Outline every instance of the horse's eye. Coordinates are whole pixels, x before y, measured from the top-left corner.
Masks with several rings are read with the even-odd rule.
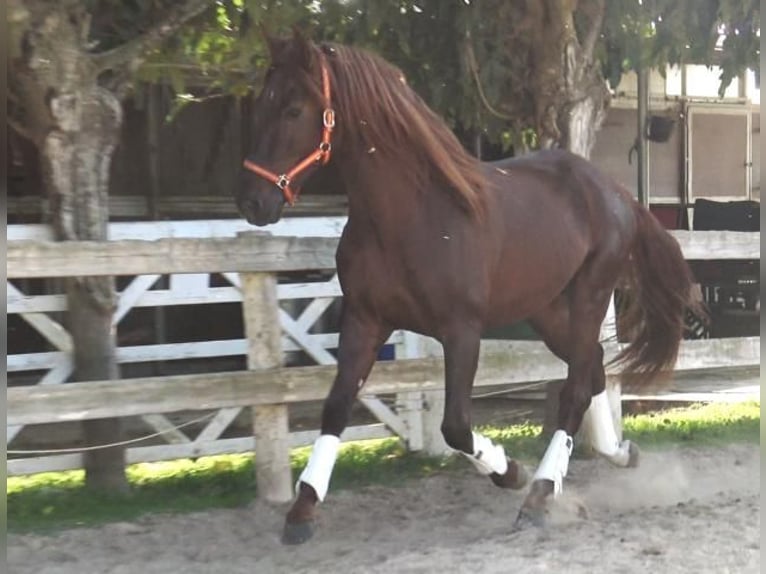
[[[291,107],[286,110],[285,114],[287,118],[292,119],[298,118],[301,114],[303,110],[299,107]]]

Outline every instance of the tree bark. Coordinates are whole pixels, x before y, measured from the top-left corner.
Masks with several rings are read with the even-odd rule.
[[[108,198],[109,168],[120,130],[122,119],[120,103],[110,92],[91,85],[74,82],[50,101],[51,109],[57,127],[46,136],[43,155],[48,191],[52,207],[53,223],[60,240],[87,240],[104,241],[108,239]],[[75,381],[119,379],[119,371],[116,359],[116,337],[112,322],[116,301],[114,277],[94,277],[90,278],[72,278],[67,281],[68,325],[75,342]],[[85,451],[86,482],[89,487],[112,491],[126,491],[128,487],[125,471],[125,446],[117,446],[110,448]],[[122,437],[122,425],[119,419],[104,419],[82,423],[86,445],[93,446],[118,443]]]
[[[561,139],[563,147],[588,159],[594,145],[597,129],[603,122],[605,111],[603,102],[593,97],[585,97],[587,98],[565,107],[564,116],[559,123],[562,135]]]
[[[122,124],[121,98],[130,86],[132,73],[151,50],[173,34],[189,20],[211,6],[209,0],[188,0],[168,4],[163,15],[155,18],[141,34],[107,51],[93,53],[100,43],[92,40],[91,27],[96,8],[83,1],[52,2],[37,0],[9,0],[11,79],[10,116],[16,132],[34,143],[40,151],[44,185],[51,201],[52,222],[59,240],[107,240],[109,169]],[[115,282],[112,277],[74,278],[67,281],[68,321],[74,343],[75,381],[118,379],[116,340],[113,318],[116,302]],[[125,447],[117,445],[122,437],[120,420],[111,419],[87,422],[83,425],[86,445],[115,445],[109,448],[88,450],[85,456],[86,482],[90,487],[120,491],[128,488],[125,472]]]
[[[107,240],[109,167],[119,135],[122,119],[120,102],[114,94],[98,85],[98,70],[84,47],[87,18],[82,11],[71,12],[71,6],[59,5],[57,9],[29,2],[28,23],[23,40],[22,60],[16,61],[16,90],[20,94],[32,138],[40,150],[44,186],[51,201],[51,222],[59,240]],[[74,381],[118,379],[119,375],[116,357],[116,339],[112,321],[116,302],[115,283],[112,277],[73,278],[66,281],[68,308],[67,322],[74,341]],[[124,492],[128,487],[125,471],[125,446],[85,451],[86,482],[89,487]],[[84,423],[83,430],[86,447],[120,442],[122,436],[120,420],[111,419]]]
[[[533,35],[536,45],[531,48],[537,69],[535,87],[537,104],[536,127],[541,148],[560,147],[589,158],[595,139],[595,135],[603,122],[609,99],[609,92],[599,66],[594,57],[595,41],[600,31],[605,9],[603,0],[591,0],[578,3],[570,0],[546,0],[538,5],[540,13],[537,17],[538,34]],[[579,36],[575,21],[575,13],[577,9],[587,11],[587,23],[581,28]]]
[[[104,241],[108,239],[108,173],[122,118],[120,105],[109,92],[94,92],[87,87],[64,95],[67,104],[56,112],[61,125],[71,126],[72,130],[58,129],[50,133],[46,141],[44,160],[51,175],[48,185],[58,237],[62,240],[89,240]],[[119,372],[116,356],[116,337],[112,322],[116,303],[114,277],[92,277],[67,279],[68,325],[74,341],[75,381],[119,379]],[[112,491],[126,491],[128,487],[125,471],[125,446],[117,446],[110,448],[85,451],[86,482],[89,487]],[[122,438],[122,426],[119,418],[83,422],[83,432],[87,446],[119,443]]]
[[[467,61],[483,106],[491,116],[505,120],[516,133],[515,149],[523,152],[528,148],[527,137],[520,137],[522,131],[533,129],[536,141],[529,141],[529,147],[543,149],[558,147],[589,157],[598,130],[604,118],[609,99],[609,92],[595,56],[595,49],[602,27],[605,10],[605,0],[527,0],[514,2],[496,1],[482,3],[473,32],[468,37]],[[495,92],[503,95],[499,101],[490,101],[483,92],[478,61],[484,58],[488,70],[484,85],[501,85]],[[481,51],[485,40],[496,49],[474,55],[474,47]],[[497,73],[498,69],[504,69],[502,76]]]
[[[113,289],[112,278],[98,278],[93,282],[86,283],[76,279],[68,280],[67,297],[69,309],[69,328],[75,343],[75,379],[79,381],[98,380],[113,380],[119,378],[118,368],[115,356],[115,342],[111,310],[104,309],[94,298],[92,289],[106,290]],[[112,492],[124,492],[129,489],[125,473],[125,446],[116,446],[109,448],[86,451],[84,461],[86,484],[89,488]],[[119,443],[123,437],[121,419],[98,419],[83,422],[82,427],[86,445],[95,446]]]
[[[530,59],[534,66],[532,86],[535,109],[534,125],[538,136],[539,148],[559,147],[589,159],[595,140],[596,134],[605,117],[610,95],[594,53],[596,41],[601,30],[605,9],[604,0],[583,0],[576,2],[569,0],[529,0],[527,14],[532,32],[528,37],[530,41]],[[556,383],[547,385],[543,435],[549,438],[558,426],[559,395],[563,385]],[[579,33],[575,23],[575,13],[578,9],[583,11]]]

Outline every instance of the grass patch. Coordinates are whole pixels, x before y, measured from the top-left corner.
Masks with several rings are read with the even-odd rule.
[[[185,460],[131,465],[127,472],[132,491],[127,494],[113,494],[85,489],[85,471],[70,471],[9,478],[7,488],[8,529],[22,531],[87,525],[133,519],[150,512],[185,512],[215,507],[235,507],[245,504],[253,497],[254,483],[252,457],[244,454],[202,458],[195,461]]]
[[[67,527],[134,519],[144,514],[158,512],[185,512],[213,508],[244,506],[253,499],[256,493],[252,455],[243,454],[206,457],[194,461],[186,460],[131,465],[128,470],[131,493],[123,495],[92,492],[84,488],[84,471],[71,471],[9,478],[7,485],[7,513],[9,529],[13,531],[42,531]],[[700,405],[629,417],[624,419],[624,435],[644,448],[659,448],[671,444],[713,445],[744,441],[758,443],[760,439],[760,402]],[[459,457],[441,459],[408,454],[396,438],[346,444],[341,448],[332,479],[332,489],[357,487],[375,484],[396,485],[406,480],[464,467],[468,463]],[[524,424],[507,427],[483,427],[481,431],[504,446],[513,456],[535,464],[547,445],[540,437],[540,425]],[[294,477],[305,465],[311,449],[299,448],[290,453]]]
[[[733,442],[760,442],[760,401],[755,401],[730,404],[722,403],[704,405],[700,404],[648,414],[626,417],[624,421],[624,437],[635,441],[643,448],[666,445],[670,443],[688,442],[699,445],[718,445]]]
[[[134,519],[147,513],[166,512],[185,512],[213,508],[238,507],[249,503],[255,496],[254,460],[252,454],[235,454],[163,462],[130,465],[127,472],[131,490],[127,495],[91,491],[85,488],[85,471],[68,471],[9,478],[7,485],[8,529],[18,532],[46,530]],[[410,455],[397,439],[392,438],[345,444],[341,447],[333,476],[333,489],[374,484],[396,485],[411,477],[427,475],[450,466],[453,460]],[[292,475],[297,477],[308,461],[310,446],[293,450],[291,457]]]

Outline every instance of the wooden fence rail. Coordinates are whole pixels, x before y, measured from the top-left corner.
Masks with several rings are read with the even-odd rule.
[[[139,378],[122,381],[85,382],[54,386],[32,386],[12,387],[7,390],[8,424],[36,424],[194,410],[203,410],[237,406],[258,406],[320,400],[326,396],[335,374],[336,366],[321,366],[280,368],[260,370]],[[481,387],[517,384],[563,378],[567,372],[565,364],[551,355],[542,343],[534,341],[483,341],[475,385]],[[443,361],[439,356],[422,359],[377,362],[361,394],[379,395],[439,389],[443,386]],[[677,371],[721,367],[755,366],[760,359],[760,337],[743,337],[739,338],[683,341],[676,367]],[[607,343],[605,355],[607,360],[616,354],[619,345]]]
[[[90,242],[15,241],[9,243],[7,253],[8,278],[30,278],[167,273],[235,272],[283,272],[334,268],[338,238],[272,236],[255,232],[245,232],[235,238],[168,238],[151,241],[129,240]],[[678,241],[687,260],[745,259],[760,259],[760,233],[713,231],[700,232],[674,231],[673,235]]]
[[[256,466],[261,496],[274,501],[286,501],[292,494],[287,452],[292,443],[287,428],[287,404],[324,398],[335,373],[335,366],[281,368],[281,334],[278,325],[275,272],[334,269],[337,237],[276,237],[250,232],[227,238],[171,238],[143,241],[121,239],[102,243],[29,240],[11,241],[8,246],[7,268],[9,278],[228,272],[239,274],[247,336],[248,371],[66,384],[14,387],[7,389],[8,425],[36,424],[198,410],[250,407],[255,414],[253,424],[254,444],[259,445]],[[441,357],[377,363],[363,391],[363,401],[374,395],[394,394],[408,399],[410,407],[403,421],[390,419],[383,408],[379,414],[383,423],[417,447],[433,451],[442,448],[438,432],[443,369]],[[536,341],[483,341],[476,386],[508,385],[564,378],[565,366]],[[744,338],[683,341],[677,370],[760,364],[760,337]],[[674,232],[687,259],[760,259],[760,233]],[[606,346],[607,358],[618,351],[617,343]],[[44,304],[58,308],[59,302],[51,298]]]
[[[113,275],[138,275],[159,273],[280,272],[333,269],[338,239],[319,237],[275,237],[246,232],[236,238],[209,238],[205,239],[169,238],[152,241],[128,240],[101,242],[84,241],[80,242],[21,241],[9,243],[7,255],[8,278],[40,278]]]

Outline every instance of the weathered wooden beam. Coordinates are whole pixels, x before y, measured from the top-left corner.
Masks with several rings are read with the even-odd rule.
[[[207,196],[181,196],[171,195],[157,197],[155,208],[158,215],[165,217],[169,215],[202,214],[211,215],[230,216],[239,214],[236,204],[231,197]],[[347,197],[343,195],[305,195],[291,212],[296,214],[345,213],[348,205]],[[112,217],[148,217],[150,213],[150,202],[143,196],[113,196],[109,196],[109,212]],[[26,197],[9,197],[7,207],[10,215],[39,215],[49,210],[49,201],[39,196],[28,196]]]
[[[282,368],[256,372],[248,371],[131,379],[123,381],[107,381],[69,384],[61,386],[36,386],[12,387],[7,390],[7,425],[36,424],[119,416],[134,416],[146,414],[254,405],[270,405],[323,399],[329,390],[336,366],[325,366]],[[501,341],[483,348],[475,386],[487,386],[533,382],[565,377],[565,365],[550,354],[541,343],[532,341]],[[439,357],[424,359],[377,362],[362,394],[386,394],[441,389],[443,385],[443,359]],[[683,341],[676,370],[755,365],[760,364],[760,337]],[[611,357],[615,349],[610,348],[606,354]]]
[[[680,244],[685,259],[690,260],[745,259],[760,259],[760,232],[708,231],[695,231],[675,230],[670,232]]]
[[[674,371],[681,371],[728,367],[760,365],[760,336],[711,339],[687,340],[682,341]],[[510,353],[514,353],[541,361],[545,363],[553,360],[565,377],[565,364],[555,359],[546,351],[542,343],[531,341],[482,340],[482,355],[487,358]],[[622,345],[607,342],[604,346],[606,363],[616,355]],[[618,375],[617,368],[611,367],[606,370],[608,375]],[[552,371],[552,366],[542,367]],[[541,379],[527,378],[532,381]]]
[[[338,238],[265,236],[247,234],[237,238],[168,238],[151,241],[123,240],[104,242],[72,242],[14,241],[9,243],[7,254],[7,271],[10,278],[91,276],[104,275],[136,275],[156,273],[273,272],[334,268]],[[674,231],[673,235],[679,242],[686,258],[692,260],[738,259],[760,259],[760,233],[717,231]]]
[[[682,341],[674,371],[679,371],[760,365],[760,336],[752,336],[750,337],[740,337],[694,340]]]
[[[276,503],[288,502],[293,495],[290,460],[288,404],[252,405],[253,432],[257,448],[255,463],[256,480],[259,498]],[[246,273],[241,275],[241,282],[243,298],[243,315],[248,343],[247,364],[249,369],[257,371],[278,368],[282,363],[281,335],[276,275],[268,273]]]
[[[239,272],[276,272],[334,268],[338,239],[322,237],[310,238],[264,236],[248,234],[237,238],[221,238],[187,239],[171,238],[152,241],[130,240],[102,242],[56,242],[28,241],[10,242],[7,251],[7,270],[9,278],[60,277],[188,273]]]
[[[265,405],[324,399],[335,374],[335,366],[327,366],[273,369],[266,371],[244,371],[131,379],[117,383],[107,381],[84,383],[71,383],[65,386],[66,392],[52,393],[52,389],[38,386],[12,387],[7,390],[8,424],[33,424],[79,420],[109,416],[133,416],[152,413],[215,409],[236,406]],[[433,360],[433,364],[422,365],[418,369],[408,365],[398,364],[393,370],[395,383],[382,384],[383,389],[413,389],[427,381],[429,372],[442,361]],[[392,365],[383,365],[383,374],[391,372]],[[433,386],[441,382],[434,379],[430,382]]]
[[[255,229],[243,219],[213,219],[211,220],[109,222],[108,235],[110,241],[125,240],[155,240],[165,238],[217,238],[234,237],[240,232]],[[324,216],[322,217],[286,217],[273,224],[260,228],[274,236],[339,237],[346,223],[347,218],[340,216]],[[34,240],[54,240],[54,234],[51,226],[43,224],[13,224],[7,226],[7,241]]]

